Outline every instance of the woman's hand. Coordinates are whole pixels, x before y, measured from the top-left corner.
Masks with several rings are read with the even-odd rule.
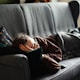
[[[37,44],[33,44],[35,45],[32,47],[30,47],[27,45],[20,44],[19,47],[22,51],[28,52],[38,48],[41,47]]]
[[[29,46],[26,45],[26,46],[22,44],[20,44],[19,47],[22,51],[28,52],[34,50],[34,49],[29,47]]]

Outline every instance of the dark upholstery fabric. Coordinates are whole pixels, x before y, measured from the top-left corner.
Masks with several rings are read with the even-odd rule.
[[[76,38],[78,37],[73,35],[75,34],[62,32],[60,33],[58,33],[58,37],[57,37],[61,47],[62,47],[63,51],[65,52],[69,51],[73,51],[74,49],[78,49],[80,46],[80,45],[77,44],[80,44],[80,39],[78,38]],[[79,32],[79,34],[80,34],[80,33]]]
[[[69,2],[70,9],[72,14],[75,25],[76,29],[78,27],[77,22],[77,21],[79,14],[79,3],[76,1],[71,1],[73,2]]]
[[[42,53],[43,53],[42,47],[27,53],[20,50],[21,50],[10,46],[9,47],[1,47],[0,50],[1,53],[0,53],[0,56],[6,56],[6,55],[16,55],[16,54],[23,54],[26,55],[28,57],[29,67],[30,67],[31,76],[32,78],[38,76],[47,72],[47,71],[45,72],[45,70],[44,70],[45,68],[43,70],[43,65],[42,65]],[[46,70],[47,70],[47,69]],[[35,72],[35,73],[34,73]]]
[[[56,38],[58,42],[60,47],[62,48],[63,52],[63,59],[66,59],[78,56],[79,56],[78,52],[79,54],[80,52],[79,48],[80,50],[80,44],[79,46],[80,42],[80,33],[78,28],[73,28],[75,29],[72,29],[65,33],[66,32],[59,32],[56,37]]]
[[[26,56],[22,54],[12,54],[14,55],[10,55],[0,56],[0,76],[1,74],[0,80],[30,80],[31,78],[30,74],[30,70],[27,56]]]
[[[65,66],[65,68],[60,70],[55,74],[49,74],[38,77],[35,79],[33,80],[75,80],[77,76],[78,77],[80,73],[80,57],[76,57],[78,58],[67,59],[69,60],[64,60],[59,63],[64,66]]]

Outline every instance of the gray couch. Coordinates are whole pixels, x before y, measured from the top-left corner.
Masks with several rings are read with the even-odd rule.
[[[72,29],[76,27],[78,27],[77,22],[77,21],[79,14],[79,3],[77,1],[73,1],[69,3],[62,2],[46,3],[32,3],[26,4],[28,3],[22,4],[4,4],[0,5],[0,26],[5,26],[5,27],[12,38],[14,38],[17,33],[22,32],[26,33],[32,37],[38,35],[44,37],[45,37],[52,34],[56,34],[60,31],[62,31],[66,32],[70,29]],[[53,74],[46,74],[39,77],[37,77],[34,79],[31,78],[29,64],[28,65],[28,60],[27,56],[23,55],[24,54],[20,54],[16,53],[18,54],[0,56],[0,80],[80,80],[79,75],[80,77],[80,56],[65,60],[64,58],[63,60],[59,63],[65,67],[64,69],[60,69],[57,73]],[[64,52],[63,54],[65,54]]]

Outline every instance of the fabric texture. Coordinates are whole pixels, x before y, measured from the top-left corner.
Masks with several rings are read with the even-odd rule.
[[[11,46],[12,44],[12,39],[5,28],[6,27],[0,27],[0,47],[2,47]]]
[[[70,9],[72,14],[75,25],[76,29],[78,26],[77,21],[79,14],[79,2],[77,1],[72,1],[70,2],[69,3]]]
[[[43,4],[39,3],[30,4],[32,3],[28,4],[23,4],[21,5],[24,12],[25,18],[27,24],[27,28],[29,32],[29,35],[32,37],[39,35],[42,37],[47,37],[47,36],[55,33],[55,27],[53,18],[52,14],[51,9],[49,6],[44,3]]]
[[[79,47],[80,49],[80,44],[79,46],[80,42],[80,34],[78,28],[73,28],[75,29],[70,29],[67,33],[63,32],[59,32],[57,35],[57,40],[59,44],[59,45],[62,49],[63,53],[63,59],[66,59],[71,58],[76,56],[80,56],[79,55],[78,53],[80,52]],[[78,55],[77,55],[77,54],[78,54]]]
[[[10,36],[13,38],[17,35],[16,34],[21,32],[26,33],[27,32],[26,25],[23,13],[19,5],[17,4],[9,4],[11,5],[7,4],[6,5],[4,4],[2,5],[0,5],[0,28],[2,26],[6,28]]]
[[[68,4],[64,2],[59,2],[61,3],[48,3],[52,10],[53,18],[54,18],[54,22],[55,24],[54,25],[56,29],[56,32],[62,31],[67,32],[68,28],[69,29],[75,28],[75,26],[72,15],[70,9],[69,5]],[[74,4],[73,3],[73,5],[74,5]],[[75,8],[75,10],[76,10],[76,9]],[[77,10],[78,10],[78,9],[77,8]]]
[[[21,54],[22,54],[28,57],[29,66],[30,68],[31,76],[32,78],[40,75],[43,73],[45,73],[45,70],[41,67],[43,66],[42,61],[42,55],[43,51],[41,47],[32,51],[28,52],[27,53],[17,48],[11,47],[13,46],[9,46],[7,47],[0,47],[0,53],[1,51],[0,56],[12,55]]]
[[[60,69],[61,67],[61,66],[58,62],[62,60],[62,52],[60,48],[58,46],[57,41],[56,43],[55,39],[53,35],[51,36],[50,36],[46,38],[39,37],[35,37],[40,45],[41,46],[43,47],[43,53],[44,55],[42,61],[46,66],[48,70],[54,72]]]

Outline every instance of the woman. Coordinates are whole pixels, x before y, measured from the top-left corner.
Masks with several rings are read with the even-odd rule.
[[[13,41],[13,47],[17,48],[24,52],[25,52],[29,59],[29,62],[31,70],[33,76],[48,72],[50,72],[54,73],[60,69],[61,67],[61,66],[58,62],[62,60],[62,52],[60,48],[59,49],[58,44],[55,38],[56,37],[52,35],[47,37],[48,38],[36,37],[32,38],[29,36],[25,34],[21,33],[19,33]],[[39,53],[41,54],[37,53],[29,53],[35,50],[39,49],[40,47],[42,50],[43,51]],[[39,73],[35,74],[34,73],[34,72],[37,68]],[[37,56],[34,55],[38,54],[37,55]]]

